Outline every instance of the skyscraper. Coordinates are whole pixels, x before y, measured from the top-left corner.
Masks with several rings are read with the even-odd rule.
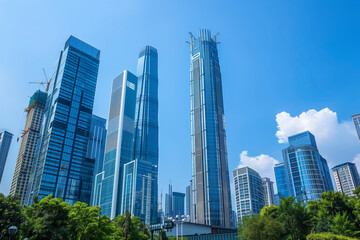
[[[34,171],[33,178],[30,182],[31,184],[31,190],[28,198],[31,202],[33,196],[38,195],[40,199],[50,194],[56,197],[60,197],[70,204],[80,201],[88,203],[90,202],[92,180],[94,168],[95,160],[87,158],[87,149],[92,116],[94,98],[98,72],[100,55],[99,50],[72,36],[70,36],[60,54],[56,69],[49,87],[49,91],[46,105],[44,111],[44,117],[39,150],[37,160],[32,171]]]
[[[24,130],[23,130],[20,147],[18,155],[14,174],[10,191],[10,195],[19,195],[21,204],[26,204],[26,197],[28,193],[28,187],[30,175],[31,168],[35,158],[36,152],[37,143],[40,137],[40,131],[43,118],[43,112],[46,102],[47,94],[38,90],[32,96],[29,102],[28,106],[25,110],[27,113],[26,121]]]
[[[0,183],[1,183],[2,178],[6,162],[8,154],[10,148],[11,142],[13,136],[10,132],[4,131],[1,133],[0,134]]]
[[[360,113],[358,114],[356,114],[352,116],[353,124],[354,122],[355,128],[358,136],[359,142],[360,140]]]
[[[133,160],[135,106],[136,102],[137,77],[128,71],[124,71],[113,79],[108,122],[108,128],[105,149],[105,155],[103,171],[97,175],[94,185],[96,195],[100,198],[99,205],[102,209],[102,213],[112,218],[127,212],[133,213],[133,185],[136,165]],[[131,165],[131,171],[128,170]]]
[[[265,206],[269,206],[274,204],[274,194],[273,183],[269,178],[265,177],[263,178],[262,179],[262,183],[264,195],[264,202]]]
[[[185,204],[185,194],[183,193],[177,192],[173,192],[172,190],[172,186],[173,185],[169,184],[169,191],[165,196],[165,216],[170,218],[174,218],[178,217],[179,220],[183,214],[184,216]]]
[[[307,202],[313,200],[319,200],[322,193],[326,191],[333,190],[333,188],[328,167],[327,162],[320,154],[317,147],[314,135],[307,131],[288,137],[289,146],[283,150],[283,154],[285,174],[285,178],[288,187],[289,195],[294,196],[299,201]]]
[[[289,193],[289,189],[290,187],[288,185],[289,183],[286,178],[285,168],[284,163],[277,163],[274,168],[276,183],[277,188],[278,192],[278,196],[279,200],[280,201],[282,197],[288,198],[290,196]]]
[[[255,214],[259,214],[262,208],[265,206],[264,189],[262,185],[262,180],[260,176],[257,172],[252,169],[248,167],[242,167],[233,171],[233,177],[235,190],[236,208],[238,222],[242,222],[241,221],[243,217],[248,216]]]
[[[192,201],[193,203],[192,198],[192,192],[193,194],[192,187],[192,182],[190,179],[190,183],[187,187],[186,185],[186,194],[185,198],[186,204],[185,203],[186,208],[185,210],[185,214],[189,216],[189,218],[190,222],[192,218],[191,219],[192,214],[191,209],[192,211],[192,204],[193,206]]]
[[[207,30],[201,30],[198,39],[191,34],[190,43],[190,77],[191,111],[191,123],[192,163],[193,168],[192,173],[194,200],[194,217],[195,223],[217,226],[231,227],[231,203],[226,140],[225,123],[222,89],[222,82],[218,54],[216,36],[211,38],[211,32]]]
[[[338,192],[341,192],[349,196],[355,196],[353,192],[360,184],[360,179],[359,174],[356,167],[354,163],[347,162],[336,166],[332,168],[337,189]]]
[[[183,193],[177,192],[173,192],[172,197],[173,215],[174,217],[178,217],[179,220],[183,214],[184,216],[184,212],[185,194]]]
[[[134,141],[134,159],[136,162],[135,203],[133,210],[134,215],[138,217],[147,224],[157,223],[158,175],[158,57],[157,50],[149,45],[140,50],[138,62],[137,71],[138,80],[136,102],[135,120]]]
[[[106,135],[106,121],[107,120],[95,115],[92,115],[87,151],[87,158],[91,159],[95,159],[95,165],[94,169],[92,185],[92,189],[90,205],[93,206],[98,206],[98,201],[97,197],[99,192],[95,190],[95,179],[97,174],[103,172],[103,167],[105,147]]]

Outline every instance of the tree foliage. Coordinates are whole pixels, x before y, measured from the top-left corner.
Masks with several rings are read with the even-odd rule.
[[[360,239],[360,185],[354,192],[355,196],[348,196],[339,192],[328,191],[323,193],[319,201],[311,201],[306,205],[292,197],[286,198],[282,198],[279,206],[266,206],[261,210],[260,215],[247,217],[238,225],[238,238],[250,240],[253,239],[273,239],[274,236],[269,235],[269,231],[267,226],[272,226],[274,232],[279,233],[276,239],[290,240],[302,240],[307,239],[311,240],[344,239]]]

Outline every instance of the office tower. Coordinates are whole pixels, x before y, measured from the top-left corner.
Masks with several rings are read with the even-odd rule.
[[[279,206],[280,204],[280,200],[279,193],[278,193],[274,195],[274,205]]]
[[[285,179],[288,187],[289,195],[294,196],[299,201],[307,202],[313,200],[319,200],[323,192],[333,190],[333,188],[328,167],[327,162],[320,154],[317,147],[314,135],[307,131],[288,137],[289,146],[283,150],[283,154],[285,174]]]
[[[65,201],[72,204],[78,201],[90,203],[91,189],[95,160],[87,158],[87,149],[93,108],[93,104],[98,73],[100,54],[99,50],[72,36],[70,36],[60,54],[56,69],[49,86],[49,90],[46,105],[44,111],[44,117],[39,150],[37,160],[32,169],[35,173],[30,181],[31,185],[31,190],[28,198],[31,204],[32,196],[38,195],[40,199],[51,194],[55,197],[60,197]]]
[[[237,216],[236,211],[232,210],[232,228],[237,228],[238,224]]]
[[[45,107],[47,96],[47,94],[39,90],[34,93],[30,99],[28,107],[25,110],[27,113],[25,126],[21,138],[21,142],[16,164],[15,170],[10,191],[10,196],[19,195],[21,204],[26,204],[26,197],[28,193],[28,187],[31,169],[33,163],[35,158],[37,143],[40,137],[40,133],[43,116],[43,111]]]
[[[173,185],[169,184],[169,190],[167,194],[165,194],[165,216],[169,218],[176,218],[180,219],[183,214],[184,216],[184,212],[185,194],[183,193],[177,192],[173,192],[172,190],[172,186]]]
[[[282,197],[288,198],[290,196],[289,194],[289,190],[287,189],[291,188],[288,186],[288,181],[286,180],[285,167],[284,163],[277,163],[274,168],[276,182],[278,193],[279,202]]]
[[[13,136],[10,132],[4,131],[1,133],[0,134],[0,183],[1,183],[2,178],[6,162],[8,154],[10,148],[11,142]]]
[[[190,218],[191,216],[191,212],[192,200],[191,196],[192,192],[191,187],[191,182],[192,182],[190,179],[190,183],[187,187],[186,185],[186,193],[185,200],[186,202],[185,207],[186,205],[185,214],[188,215]]]
[[[360,141],[360,113],[358,114],[356,114],[352,116],[353,123],[354,123],[358,138]]]
[[[106,121],[107,120],[95,115],[92,115],[91,123],[90,128],[88,145],[87,150],[87,158],[91,159],[95,159],[94,173],[93,174],[91,198],[90,205],[93,206],[99,206],[99,189],[95,188],[95,181],[96,175],[103,171],[103,167],[105,147],[106,135]]]
[[[179,219],[184,215],[184,211],[185,195],[184,193],[177,192],[173,192],[172,195],[172,203],[173,211],[172,209],[173,215],[173,216],[178,218]]]
[[[248,216],[255,214],[259,214],[261,210],[265,205],[264,198],[264,190],[262,184],[262,179],[258,173],[252,169],[248,167],[242,167],[233,171],[233,177],[235,190],[236,208],[238,222],[242,222],[241,221],[243,217]]]
[[[274,194],[273,183],[269,178],[265,177],[266,178],[262,178],[262,183],[264,195],[264,202],[265,206],[269,206],[274,204]]]
[[[352,193],[360,184],[360,178],[355,164],[353,163],[348,162],[336,166],[332,168],[332,169],[334,176],[336,187],[338,192],[341,192],[349,196],[354,196],[356,195]]]
[[[96,175],[94,186],[96,196],[94,197],[95,201],[98,197],[99,205],[102,209],[102,213],[114,219],[117,215],[128,212],[133,213],[133,184],[135,172],[135,164],[133,160],[134,123],[135,115],[136,94],[137,82],[137,77],[128,71],[124,71],[117,76],[113,80],[110,103],[110,107],[108,121],[108,129],[106,138],[105,153],[105,157],[103,167],[103,171]]]
[[[158,183],[158,57],[157,50],[149,45],[140,50],[138,62],[137,71],[138,78],[136,104],[134,138],[134,159],[136,162],[135,204],[133,210],[134,215],[137,216],[148,225],[153,223],[157,223]]]
[[[170,183],[169,186],[168,193],[165,194],[165,216],[168,217],[172,217],[174,216],[173,211],[173,197],[172,186]]]
[[[212,38],[209,30],[201,30],[198,39],[191,34],[190,43],[190,57],[191,61],[190,68],[191,115],[191,129],[192,163],[193,169],[192,174],[194,197],[194,217],[195,223],[217,226],[231,227],[231,202],[226,141],[224,108],[223,104],[222,83],[218,54],[216,36]]]

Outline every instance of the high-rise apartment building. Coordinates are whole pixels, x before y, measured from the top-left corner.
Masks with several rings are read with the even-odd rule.
[[[291,188],[287,185],[290,183],[286,180],[285,166],[284,163],[277,163],[274,168],[276,183],[278,192],[278,196],[279,200],[280,201],[282,197],[287,198],[290,196],[289,193],[289,188]]]
[[[98,201],[99,191],[96,191],[95,186],[96,175],[103,171],[104,155],[105,150],[106,132],[107,132],[106,127],[106,121],[107,120],[95,115],[92,115],[91,124],[89,134],[89,138],[87,152],[87,158],[96,160],[95,162],[92,185],[92,189],[90,205],[93,206],[98,206]]]
[[[357,135],[360,142],[360,113],[358,114],[356,114],[352,116],[352,118],[357,134]]]
[[[4,131],[0,133],[0,184],[2,179],[2,178],[6,162],[8,154],[10,147],[13,134],[7,131]]]
[[[233,177],[235,190],[235,194],[236,208],[238,222],[242,222],[241,221],[243,217],[248,216],[255,214],[259,214],[261,210],[265,205],[264,190],[262,183],[262,179],[258,173],[252,169],[248,167],[242,167],[233,171]]]
[[[355,164],[353,163],[347,162],[342,164],[341,164],[334,167],[332,169],[335,181],[336,187],[338,192],[341,192],[349,196],[355,196],[353,192],[356,188],[356,187],[360,186],[360,178]]]
[[[313,200],[319,200],[322,193],[333,189],[328,166],[326,160],[321,156],[317,147],[314,135],[307,131],[288,137],[289,146],[283,150],[283,154],[285,174],[285,179],[287,183],[289,194],[290,196],[294,196],[297,200],[307,202]]]
[[[135,171],[136,165],[133,159],[135,107],[136,101],[137,77],[129,71],[124,71],[117,76],[113,80],[110,103],[110,107],[108,121],[108,128],[105,149],[105,155],[103,171],[97,174],[94,184],[95,202],[98,197],[99,205],[102,209],[102,213],[114,219],[117,215],[129,212],[133,214],[133,191]]]
[[[60,197],[70,204],[80,201],[90,203],[91,189],[95,160],[87,157],[87,149],[92,116],[94,98],[98,72],[100,55],[100,51],[84,42],[72,36],[70,36],[60,54],[56,69],[49,87],[47,102],[44,111],[44,117],[39,150],[37,160],[33,167],[32,171],[34,171],[33,177],[30,181],[31,189],[28,200],[32,202],[32,196],[38,195],[40,199],[51,194],[55,197]]]
[[[274,204],[274,194],[273,183],[270,179],[270,178],[265,177],[263,178],[262,179],[262,183],[264,195],[264,202],[265,206],[269,206]]]
[[[135,195],[133,213],[148,225],[157,222],[158,186],[158,110],[158,57],[157,50],[149,45],[140,50],[138,61],[137,70],[138,80],[136,102],[134,138],[134,159],[136,163]]]
[[[191,121],[192,164],[193,168],[192,174],[194,198],[193,210],[195,223],[217,226],[231,227],[231,216],[232,212],[231,207],[230,188],[228,166],[226,138],[224,109],[222,87],[222,82],[218,54],[216,36],[211,38],[211,32],[207,30],[200,30],[200,36],[196,38],[191,33],[190,44],[190,75]]]
[[[47,96],[47,94],[39,90],[34,93],[30,99],[29,105],[25,110],[27,113],[25,127],[22,133],[20,147],[18,155],[14,174],[10,191],[10,196],[19,195],[21,204],[26,204],[26,197],[28,193],[28,187],[31,170],[32,165],[35,159],[37,143],[40,137],[40,133],[43,116],[43,111],[45,107]]]

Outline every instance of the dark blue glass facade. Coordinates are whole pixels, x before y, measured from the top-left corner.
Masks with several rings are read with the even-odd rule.
[[[285,173],[285,178],[289,187],[288,190],[290,195],[295,197],[299,201],[307,202],[313,200],[319,200],[321,195],[323,192],[333,190],[333,188],[328,167],[327,162],[320,154],[317,147],[314,136],[310,132],[306,131],[289,137],[289,147],[283,149],[283,154]]]
[[[90,130],[89,135],[89,139],[87,153],[87,158],[91,159],[95,159],[95,162],[92,185],[92,191],[90,205],[94,206],[98,206],[98,199],[99,193],[95,187],[96,175],[103,171],[104,154],[105,148],[106,132],[106,121],[107,120],[95,115],[92,115]]]
[[[71,204],[80,201],[88,203],[90,202],[92,180],[94,169],[95,160],[87,157],[87,149],[92,116],[94,97],[98,73],[100,54],[99,50],[72,36],[65,43],[64,51],[61,51],[58,63],[50,84],[47,102],[45,107],[41,141],[40,139],[39,144],[38,157],[33,169],[34,173],[31,183],[30,203],[33,196],[39,195],[40,199],[50,194],[56,197],[60,197]]]
[[[134,159],[136,162],[135,203],[133,211],[134,215],[140,217],[141,220],[148,224],[157,222],[158,186],[158,57],[157,50],[151,46],[147,46],[140,51],[138,60],[137,71],[138,82],[137,89],[135,119],[134,152]]]
[[[1,133],[0,134],[0,184],[2,179],[2,178],[6,162],[8,154],[10,147],[13,134],[10,133],[6,131],[5,131]]]
[[[216,37],[211,37],[211,32],[207,30],[201,30],[198,39],[191,34],[190,45],[190,58],[191,62],[190,69],[191,120],[192,167],[193,203],[194,220],[196,223],[216,226],[231,227],[231,221],[232,215],[229,178],[227,152],[224,109],[222,87],[222,80],[220,70]]]
[[[288,184],[286,180],[285,169],[284,163],[278,163],[280,164],[276,164],[274,168],[275,174],[276,182],[278,193],[278,198],[280,199],[283,197],[287,198],[289,197]]]

